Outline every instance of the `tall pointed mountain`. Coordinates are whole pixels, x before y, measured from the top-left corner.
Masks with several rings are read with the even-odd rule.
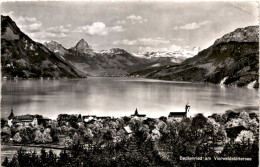
[[[92,54],[93,52],[92,48],[88,44],[84,39],[81,39],[76,45],[76,46],[71,48],[71,50],[75,51],[80,54]]]
[[[227,34],[220,38],[216,40],[214,44],[208,48],[200,52],[195,56],[191,58],[187,59],[179,65],[172,66],[148,73],[146,77],[150,78],[154,78],[170,80],[196,81],[203,82],[207,82],[217,84],[222,83],[226,85],[242,86],[246,86],[253,82],[255,83],[254,87],[258,87],[258,80],[259,76],[258,72],[259,68],[259,26],[248,26],[250,27],[241,28],[237,29],[233,32]]]
[[[25,34],[19,29],[14,21],[8,16],[1,16],[1,54],[2,76],[5,77],[17,77],[25,78],[52,77],[82,77],[82,73],[79,71],[63,58],[55,54],[43,45],[34,41]]]

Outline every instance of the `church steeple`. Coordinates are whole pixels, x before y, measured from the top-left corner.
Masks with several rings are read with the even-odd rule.
[[[143,114],[139,114],[137,108],[136,109],[134,113],[134,114],[131,115],[131,117],[145,117],[147,115]]]
[[[11,106],[11,112],[8,118],[9,120],[14,118],[13,109]]]
[[[135,115],[139,115],[138,112],[137,108],[136,108],[134,116]]]

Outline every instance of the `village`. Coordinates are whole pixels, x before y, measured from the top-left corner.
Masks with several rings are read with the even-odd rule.
[[[8,120],[1,119],[1,139],[2,145],[29,146],[58,149],[65,149],[73,151],[73,146],[77,145],[81,145],[84,151],[89,151],[95,149],[107,150],[114,149],[120,146],[119,150],[114,150],[109,160],[116,159],[118,155],[123,156],[134,156],[129,153],[138,155],[145,153],[145,150],[155,152],[159,159],[171,163],[180,163],[177,156],[194,155],[212,156],[215,155],[225,155],[236,148],[234,146],[247,144],[248,145],[258,145],[259,125],[258,115],[254,113],[227,111],[223,114],[213,114],[207,118],[200,114],[198,114],[193,117],[187,117],[190,107],[187,103],[185,107],[185,112],[173,112],[169,113],[168,117],[150,118],[143,114],[139,114],[137,108],[132,115],[123,117],[115,118],[108,116],[59,114],[55,121],[39,115],[23,115],[17,116],[12,108]],[[124,149],[124,153],[119,153],[121,149]],[[147,146],[147,142],[151,145]]]
[[[16,144],[21,143],[54,143],[59,141],[58,145],[63,146],[68,146],[70,139],[68,136],[60,134],[58,138],[50,135],[54,133],[50,129],[61,127],[65,129],[71,127],[77,129],[80,127],[84,127],[84,125],[89,124],[94,124],[95,122],[112,121],[116,119],[109,116],[84,115],[83,116],[75,114],[60,114],[56,120],[52,120],[48,118],[38,114],[34,115],[23,115],[15,116],[12,107],[11,112],[6,123],[3,119],[2,125],[4,122],[5,126],[2,129],[3,134],[11,132],[10,128],[13,129],[19,129],[19,130],[28,128],[32,128],[37,129],[34,134],[35,136],[34,140],[29,140],[33,138],[25,137],[22,133],[18,132],[12,137],[2,139],[3,142],[14,143]],[[180,119],[186,118],[190,108],[189,103],[185,107],[185,112],[170,112],[168,118],[169,119],[182,120]],[[136,119],[142,121],[147,120],[146,114],[139,114],[137,108],[136,108],[135,112],[129,117],[124,117],[130,119]],[[133,133],[129,125],[122,128],[129,137]],[[113,138],[119,138],[119,136],[113,136]],[[114,127],[111,129],[115,129]],[[77,134],[76,132],[73,134]],[[62,131],[61,129],[58,130]],[[54,141],[53,138],[54,137]]]

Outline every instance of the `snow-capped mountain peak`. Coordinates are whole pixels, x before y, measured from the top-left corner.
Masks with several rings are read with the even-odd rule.
[[[143,52],[133,53],[133,55],[140,58],[153,59],[165,57],[172,58],[177,59],[175,58],[183,59],[183,60],[187,58],[193,57],[193,56],[197,55],[200,50],[200,48],[198,47],[194,47],[194,48],[189,50],[187,49],[182,49],[178,51],[165,51],[149,52]]]

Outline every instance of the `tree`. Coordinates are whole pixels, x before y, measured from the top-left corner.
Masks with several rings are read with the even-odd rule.
[[[7,120],[6,120],[2,118],[1,119],[1,128],[2,128],[7,124]]]
[[[230,120],[238,117],[239,115],[240,114],[231,110],[228,110],[225,112],[226,113],[222,115],[222,116],[226,122]]]
[[[37,143],[43,143],[44,141],[44,137],[43,133],[39,130],[38,129],[35,133],[35,137],[34,141]]]
[[[202,130],[205,126],[207,122],[207,118],[204,117],[203,114],[198,114],[192,119],[191,126],[191,127],[193,131],[194,132],[196,137],[198,137],[199,133],[197,133],[202,131]],[[184,132],[185,134],[185,131]]]
[[[47,164],[47,162],[48,158],[47,153],[44,148],[41,149],[41,153],[40,157],[42,166],[46,166]]]
[[[10,167],[16,167],[18,164],[16,156],[13,156],[13,157],[9,164]]]
[[[81,120],[82,118],[81,114],[78,115],[78,120]]]
[[[243,130],[242,130],[235,140],[235,142],[242,143],[251,143],[251,145],[254,141],[254,135],[251,131]]]
[[[57,166],[56,163],[56,153],[55,155],[51,149],[49,152],[48,161],[48,165],[46,166],[55,166],[53,167]]]
[[[27,165],[29,161],[29,157],[27,153],[26,154],[26,150],[21,147],[17,152],[17,159],[20,166],[27,166]]]
[[[203,114],[197,114],[192,120],[192,127],[194,127],[196,129],[202,129],[205,125],[207,121],[207,118],[204,117]]]
[[[104,134],[103,136],[104,140],[108,141],[113,139],[112,132],[109,130],[107,130]]]
[[[163,116],[162,116],[158,119],[164,122],[167,122],[167,117]]]
[[[19,132],[18,132],[14,135],[13,139],[15,142],[19,143],[23,140],[22,139]]]
[[[70,160],[70,158],[66,150],[67,149],[63,149],[60,153],[60,154],[57,166],[62,166],[69,165],[69,163],[68,163]]]
[[[92,143],[93,141],[93,136],[94,136],[92,132],[88,127],[85,131],[84,129],[84,141],[88,143]]]
[[[2,164],[3,166],[8,167],[9,164],[8,157],[5,157],[5,158]]]

